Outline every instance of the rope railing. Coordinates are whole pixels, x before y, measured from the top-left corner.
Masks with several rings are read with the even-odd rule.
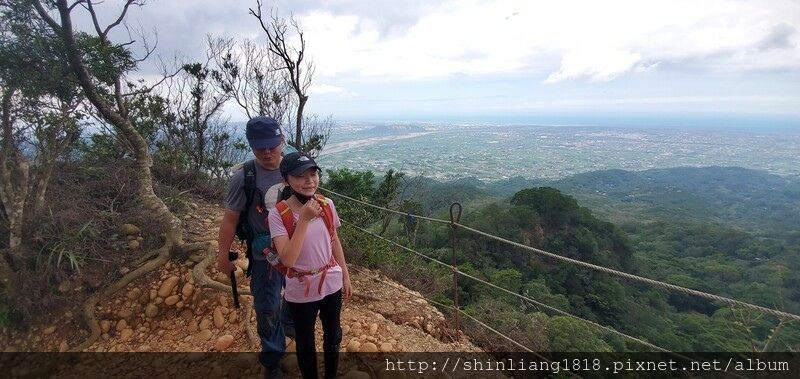
[[[462,225],[458,225],[462,228],[485,237],[493,239],[548,257],[577,265],[621,277],[680,292],[686,293],[716,301],[724,302],[732,305],[736,305],[764,312],[778,317],[784,319],[800,320],[800,315],[793,314],[725,297],[683,287],[647,278],[597,265],[558,255],[499,237]]]
[[[800,316],[790,313],[757,305],[734,299],[663,282],[628,273],[562,256],[493,235],[451,220],[445,220],[410,214],[375,205],[343,195],[327,189],[320,188],[324,191],[341,198],[352,201],[376,209],[408,217],[451,225],[482,236],[492,239],[547,257],[594,270],[659,287],[689,294],[700,297],[756,310],[772,315],[784,320],[791,320],[800,321]],[[449,267],[450,265],[438,262]]]
[[[460,229],[541,255],[546,257],[624,278],[709,299],[756,310],[779,317],[782,322],[789,319],[800,320],[800,316],[794,314],[760,306],[737,300],[667,283],[631,274],[605,267],[562,256],[496,236],[467,226],[460,223],[461,207],[459,203],[452,203],[450,210],[450,221],[422,216],[373,205],[367,202],[346,196],[327,189],[320,188],[333,196],[379,210],[415,219],[450,225],[452,229],[451,238],[453,245],[453,263],[449,265],[403,245],[374,233],[346,220],[341,220],[357,230],[370,235],[391,245],[442,266],[452,270],[454,282],[454,293],[457,293],[457,276],[460,275],[518,298],[525,302],[530,303],[559,315],[575,319],[599,329],[637,343],[656,351],[692,361],[696,360],[663,348],[651,343],[589,320],[584,319],[499,286],[466,273],[459,270],[455,261],[457,235],[456,230]],[[457,321],[458,314],[464,316],[486,329],[525,351],[536,355],[543,359],[547,359],[510,337],[463,311],[458,306],[458,300],[455,296],[455,306],[450,306],[428,299],[421,295],[405,290],[411,293],[445,309],[452,309]],[[565,371],[569,376],[580,377],[571,372]],[[456,333],[461,333],[456,320]],[[457,217],[454,213],[454,206],[458,210]]]
[[[785,312],[756,305],[655,280],[565,257],[502,238],[467,226],[460,223],[460,204],[454,203],[450,212],[451,221],[410,214],[378,206],[321,188],[331,195],[386,212],[412,218],[450,225],[452,229],[451,236],[453,244],[453,255],[454,259],[452,265],[446,264],[396,242],[385,238],[352,223],[347,223],[358,230],[437,264],[450,268],[453,272],[454,294],[457,289],[457,278],[459,274],[495,289],[519,298],[524,301],[546,309],[557,314],[572,318],[613,334],[648,347],[653,350],[683,359],[698,362],[696,360],[610,328],[539,302],[460,271],[455,263],[456,233],[458,228],[548,257],[602,272],[664,288],[678,291],[701,297],[757,310],[780,317],[782,322],[788,319],[800,320],[800,316]],[[484,328],[526,351],[546,359],[517,341],[461,310],[457,305],[458,298],[454,296],[455,306],[451,307],[428,299],[425,300],[447,309],[453,309],[456,320],[462,315],[477,323]],[[454,217],[453,208],[457,204],[458,216]],[[579,377],[572,372],[564,371],[570,376]],[[460,333],[457,320],[455,332]],[[743,376],[732,374],[738,377]]]
[[[475,281],[518,298],[524,301],[546,309],[563,316],[570,317],[608,332],[638,343],[660,352],[671,352],[668,350],[640,339],[623,333],[614,329],[580,317],[542,303],[530,298],[508,290],[454,268],[454,270],[457,274],[471,279]],[[433,258],[388,239],[360,227],[350,222],[345,221],[343,222],[364,233],[369,234],[373,237],[388,243],[394,246],[428,260],[436,264],[450,268],[450,266]],[[468,315],[460,309],[455,309],[460,315]],[[514,343],[529,351],[530,349],[519,344]],[[503,338],[510,339],[506,336],[499,333]]]
[[[449,306],[445,304],[429,299],[422,295],[409,290],[403,287],[399,286],[392,282],[379,279],[381,278],[372,277],[371,279],[376,281],[387,285],[404,292],[408,294],[439,306],[443,308],[449,308]],[[527,352],[534,353],[536,352],[526,346],[516,341],[500,332],[495,330],[487,325],[459,310],[462,314],[467,316],[471,318],[475,321],[504,339]]]
[[[578,320],[616,335],[643,345],[662,353],[666,353],[684,360],[698,362],[697,360],[663,348],[635,337],[628,335],[613,329],[579,317],[513,292],[481,279],[459,271],[456,267],[452,267],[454,272],[519,298],[525,301],[552,311],[558,314]],[[533,354],[541,359],[551,362],[551,360],[476,318],[460,309],[429,299],[418,293],[413,292],[396,284],[373,277],[371,279],[385,284],[416,297],[420,298],[446,309],[452,309],[455,314],[461,314],[489,331],[527,352]],[[448,267],[448,265],[424,254],[358,226],[345,220],[341,220],[355,229],[394,246],[437,264]],[[582,378],[569,370],[564,370],[566,374],[572,377]],[[743,378],[743,376],[736,374],[730,375]],[[461,333],[457,329],[455,333]]]
[[[418,215],[414,215],[409,213],[399,212],[399,211],[371,204],[367,202],[349,197],[345,195],[337,193],[333,191],[320,187],[320,189],[337,197],[341,198],[363,205],[379,210],[388,212],[396,214],[403,216],[409,216],[413,217],[417,219],[439,223],[447,224],[451,224],[450,221]]]

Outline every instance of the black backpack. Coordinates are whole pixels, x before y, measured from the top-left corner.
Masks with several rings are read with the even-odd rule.
[[[256,187],[256,169],[254,160],[245,161],[243,168],[244,172],[244,189],[246,196],[246,202],[245,209],[240,214],[236,229],[236,236],[242,241],[246,242],[246,248],[245,255],[248,260],[248,267],[246,271],[246,277],[251,276],[253,254],[252,247],[255,234],[248,222],[248,214],[256,194],[263,200],[263,195],[260,190]]]
[[[255,160],[252,159],[245,162],[242,169],[244,170],[244,189],[246,196],[246,203],[244,211],[240,213],[239,219],[236,229],[236,235],[241,241],[245,241],[247,246],[245,254],[248,260],[248,268],[246,271],[246,277],[251,276],[251,271],[253,255],[252,248],[253,241],[255,236],[247,221],[248,219],[248,214],[254,198],[257,193],[261,202],[258,204],[263,204],[263,198],[264,194],[256,186],[256,172]],[[281,156],[297,151],[295,148],[287,144],[282,148]]]

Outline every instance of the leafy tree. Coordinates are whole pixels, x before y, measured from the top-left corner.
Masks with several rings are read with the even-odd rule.
[[[377,206],[390,209],[395,208],[401,200],[401,193],[406,187],[401,186],[404,181],[405,174],[401,172],[396,172],[391,168],[384,176],[383,181],[379,184],[377,189],[373,193],[371,203]],[[393,212],[385,212],[382,219],[381,228],[378,234],[383,236],[390,223],[394,216]]]
[[[131,6],[141,6],[141,1],[127,0],[115,21],[104,27],[99,24],[94,1],[88,0],[73,4],[65,0],[43,2],[39,0],[21,1],[19,5],[30,11],[35,10],[35,15],[47,25],[51,33],[59,37],[69,66],[69,71],[81,88],[86,97],[103,119],[113,125],[118,134],[131,149],[134,159],[137,176],[138,195],[144,208],[152,212],[152,220],[164,227],[164,243],[159,249],[146,255],[144,261],[153,256],[158,257],[147,262],[98,294],[90,298],[85,307],[92,334],[88,340],[75,348],[81,350],[90,345],[100,336],[100,327],[94,315],[95,306],[100,299],[115,292],[137,278],[164,264],[173,252],[183,246],[183,227],[180,219],[170,212],[164,201],[155,194],[151,169],[152,161],[147,142],[130,120],[124,90],[131,88],[125,80],[125,75],[136,66],[137,62],[126,47],[126,43],[114,43],[109,38],[110,32],[122,22]],[[85,10],[94,22],[94,36],[80,34],[75,31],[72,20],[73,12]],[[90,50],[84,49],[87,43]]]
[[[522,287],[522,291],[525,296],[541,303],[566,312],[569,312],[570,308],[569,302],[565,296],[561,294],[553,294],[543,278],[541,278],[525,283]],[[535,305],[531,304],[529,306],[535,309]]]
[[[180,67],[177,74],[168,76],[164,84],[166,88],[161,95],[144,98],[153,105],[144,107],[147,113],[160,129],[155,144],[156,151],[155,158],[160,160],[162,164],[171,166],[172,172],[185,172],[196,177],[224,178],[228,176],[228,169],[236,163],[244,158],[246,151],[243,141],[232,141],[234,132],[221,115],[224,104],[232,97],[232,90],[225,86],[216,85],[222,75],[219,69],[213,66],[213,57],[209,56],[205,62],[188,62],[179,58],[176,65]]]
[[[369,202],[375,191],[374,183],[375,179],[374,174],[370,171],[355,171],[344,168],[337,170],[327,170],[327,180],[324,185],[324,188],[360,201]],[[337,211],[341,217],[356,224],[361,225],[368,224],[375,213],[373,208],[364,206],[350,201],[337,203]]]
[[[522,287],[522,274],[515,269],[508,268],[506,269],[498,270],[492,274],[490,282],[515,294],[519,294]],[[518,298],[506,292],[493,288],[489,290],[493,295],[494,298],[503,300],[514,303],[519,303]]]
[[[558,352],[613,352],[612,348],[605,342],[601,338],[601,333],[598,332],[595,327],[588,325],[581,321],[570,317],[562,316],[556,316],[550,318],[547,323],[547,336],[549,340],[550,347],[549,351]]]
[[[681,292],[670,292],[670,303],[680,311],[687,310],[691,310],[710,315],[718,308],[709,300]],[[678,274],[669,276],[665,280],[667,283],[687,288],[703,291],[705,290],[704,283],[700,280],[686,275]]]
[[[29,212],[25,210],[26,202],[31,202],[33,214],[39,214],[44,210],[46,193],[57,158],[76,140],[81,130],[81,120],[86,113],[81,112],[83,97],[79,88],[73,81],[68,69],[62,41],[30,9],[16,0],[0,4],[0,104],[0,176],[2,180],[0,187],[0,200],[9,223],[8,247],[15,248],[22,244],[23,223]],[[5,257],[0,256],[0,266],[7,267]]]
[[[735,267],[731,265],[727,264],[717,264],[713,263],[707,266],[706,265],[706,270],[709,274],[714,276],[717,280],[728,283],[732,282],[736,282],[740,280],[740,275],[739,270]]]
[[[547,338],[548,318],[544,313],[520,313],[513,305],[488,297],[484,297],[470,306],[464,311],[479,320],[490,320],[493,328],[517,343],[533,351],[547,351],[549,343]],[[470,319],[465,319],[466,329],[470,330],[471,339],[480,344],[490,351],[520,351],[519,346],[501,338],[479,325],[472,325]]]
[[[555,188],[547,187],[540,187],[538,188],[526,189],[518,192],[511,198],[511,204],[517,206],[526,206],[536,211],[542,218],[545,223],[552,228],[559,228],[571,222],[580,215],[580,208],[575,198],[563,194]]]

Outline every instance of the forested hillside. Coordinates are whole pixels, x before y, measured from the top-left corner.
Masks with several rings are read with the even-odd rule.
[[[797,314],[800,309],[800,251],[796,226],[800,212],[800,194],[796,180],[738,168],[709,167],[629,172],[616,170],[589,173],[550,183],[531,183],[520,179],[488,185],[470,179],[445,184],[424,179],[414,184],[423,188],[402,201],[408,209],[410,203],[419,202],[418,209],[447,220],[449,201],[460,201],[466,210],[461,223],[489,234],[562,256],[684,287]],[[772,315],[628,280],[613,275],[550,259],[487,237],[462,232],[456,254],[459,270],[557,309],[674,351],[708,351],[797,350],[800,346],[800,329],[796,322],[782,322]],[[527,303],[512,295],[463,278],[459,282],[460,307],[482,320],[488,319],[527,345],[553,351],[607,351],[643,348],[603,330]],[[450,229],[447,225],[417,224],[402,218],[385,233],[437,260],[450,263],[451,251]],[[385,265],[406,267],[406,272],[395,268],[400,276],[415,277],[409,280],[419,282],[418,261],[396,255]],[[442,283],[438,293],[430,293],[445,303],[452,303],[453,295]],[[523,190],[514,187],[536,184]],[[380,261],[373,252],[372,262]],[[330,189],[338,190],[335,180]]]
[[[640,172],[629,172],[614,170],[581,174],[556,182],[553,186],[578,197],[588,206],[605,217],[621,221],[646,218],[654,221],[674,219],[724,225],[741,229],[749,233],[766,237],[796,238],[800,223],[800,180],[737,167],[719,167],[687,168],[649,170]]]

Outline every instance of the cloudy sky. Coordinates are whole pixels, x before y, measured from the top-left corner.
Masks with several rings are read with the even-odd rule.
[[[732,120],[787,120],[800,129],[800,21],[800,0],[487,0],[283,0],[264,4],[265,14],[274,6],[283,17],[294,15],[305,33],[308,55],[317,67],[307,109],[321,115],[333,115],[336,120],[443,120],[549,123],[571,123],[601,119],[694,120],[721,118]],[[127,23],[158,31],[158,54],[169,58],[177,51],[188,56],[201,56],[207,34],[263,41],[264,35],[248,8],[256,7],[256,0],[150,0],[144,8],[131,10]],[[234,107],[227,108],[235,121],[243,118]],[[117,1],[108,1],[106,6],[118,7]]]

